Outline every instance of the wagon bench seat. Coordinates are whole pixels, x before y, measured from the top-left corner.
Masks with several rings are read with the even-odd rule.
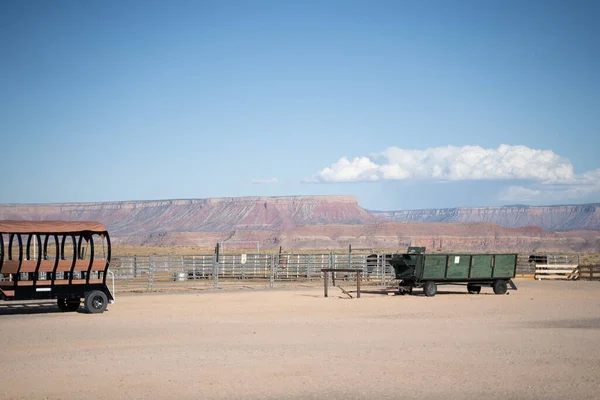
[[[36,280],[36,286],[48,286],[52,284],[52,280]],[[71,283],[75,285],[86,284],[86,279],[73,279]],[[69,280],[55,280],[53,285],[69,285]],[[33,286],[33,281],[18,281],[18,286]],[[103,279],[90,279],[89,284],[99,284],[103,283]]]
[[[7,274],[13,274],[18,272],[19,260],[5,260],[2,265],[2,269],[0,273]],[[19,272],[26,273],[32,273],[36,271],[38,260],[23,260]],[[38,272],[53,272],[54,270],[55,260],[41,260]],[[71,271],[72,264],[72,260],[59,260],[56,272],[67,272]],[[92,265],[91,272],[104,271],[106,264],[106,259],[94,259]],[[89,266],[89,260],[77,260],[75,266],[74,271],[87,271]]]

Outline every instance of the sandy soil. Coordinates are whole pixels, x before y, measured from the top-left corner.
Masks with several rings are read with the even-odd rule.
[[[347,299],[336,287],[331,298],[323,298],[322,288],[201,292],[169,294],[122,295],[101,315],[55,312],[54,306],[0,306],[0,341],[2,348],[0,370],[0,399],[8,399],[370,399],[413,398],[426,399],[600,399],[600,282],[552,282],[518,281],[519,290],[504,296],[493,295],[488,287],[479,295],[467,295],[463,287],[447,286],[436,297],[394,296],[368,293],[359,299]]]

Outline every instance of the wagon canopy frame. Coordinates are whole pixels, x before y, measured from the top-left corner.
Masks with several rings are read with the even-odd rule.
[[[110,237],[107,229],[102,223],[95,221],[32,221],[0,220],[0,273],[4,278],[0,283],[0,299],[13,300],[60,298],[75,298],[93,290],[100,290],[106,294],[108,299],[113,299],[106,284],[111,255]],[[94,240],[95,235],[102,240],[102,251],[96,252]],[[72,247],[72,252],[67,247],[68,241]],[[86,257],[85,251],[89,246],[89,252]],[[48,253],[54,253],[52,258]],[[8,241],[4,240],[8,235]]]

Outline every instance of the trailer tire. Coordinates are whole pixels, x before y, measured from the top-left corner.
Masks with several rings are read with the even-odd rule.
[[[437,292],[437,287],[434,281],[426,281],[423,286],[423,288],[424,292],[427,297],[434,297]]]
[[[493,284],[493,289],[494,293],[498,295],[502,295],[506,293],[507,291],[507,284],[505,280],[495,280]]]
[[[479,285],[469,285],[471,284],[467,285],[467,289],[469,294],[479,294],[481,290],[481,286]]]
[[[57,304],[59,309],[64,312],[73,312],[78,310],[80,306],[80,299],[70,299],[62,297],[57,299]]]
[[[99,290],[96,290],[86,293],[84,305],[85,310],[89,313],[101,313],[105,311],[107,307],[108,303],[108,299],[105,293]]]

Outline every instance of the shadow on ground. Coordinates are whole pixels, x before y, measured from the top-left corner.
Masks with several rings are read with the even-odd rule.
[[[0,302],[0,316],[7,315],[19,315],[42,314],[64,314],[70,312],[64,312],[60,310],[55,302],[51,302],[30,303],[24,303],[18,302],[2,304]],[[75,313],[85,313],[85,312],[82,306]]]

